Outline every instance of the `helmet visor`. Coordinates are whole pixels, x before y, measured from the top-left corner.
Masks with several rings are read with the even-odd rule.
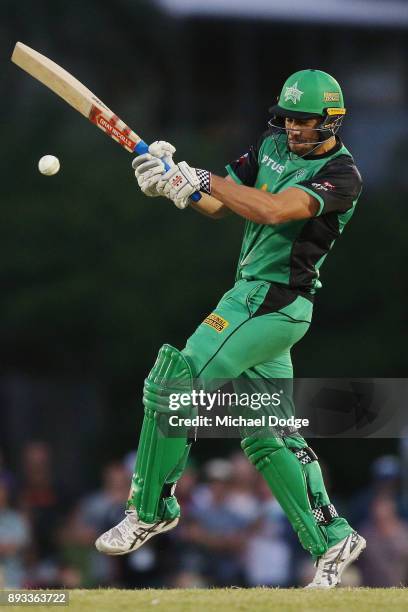
[[[304,119],[313,118],[323,118],[322,114],[313,113],[309,113],[302,111],[289,110],[279,106],[280,105],[276,104],[268,109],[271,114],[277,117],[286,118],[284,117]]]

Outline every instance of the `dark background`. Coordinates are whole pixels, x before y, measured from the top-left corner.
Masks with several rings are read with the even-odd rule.
[[[293,353],[296,376],[406,377],[407,281],[406,269],[407,131],[407,38],[404,19],[399,27],[342,22],[303,23],[301,13],[286,21],[201,17],[175,17],[144,0],[44,2],[3,0],[0,30],[1,77],[0,90],[2,134],[0,256],[0,364],[0,445],[11,468],[18,469],[21,449],[31,439],[45,440],[53,449],[56,472],[73,494],[94,486],[100,476],[100,466],[136,447],[142,414],[141,395],[143,381],[164,341],[180,347],[232,282],[244,223],[237,217],[215,222],[188,210],[181,213],[166,200],[143,198],[130,169],[131,157],[56,96],[8,61],[18,39],[55,60],[92,90],[148,142],[162,138],[177,145],[177,158],[222,174],[225,163],[242,154],[266,126],[268,107],[276,98],[288,74],[309,66],[331,72],[342,84],[348,111],[342,135],[363,175],[365,187],[355,215],[322,269],[323,289],[317,298],[312,329]],[[366,482],[372,458],[391,452],[398,453],[398,440],[363,440],[343,441],[315,441],[314,448],[329,463],[337,491],[349,495]],[[48,152],[61,158],[61,173],[50,178],[38,174],[37,160]],[[193,449],[197,459],[209,457],[214,443],[203,441]],[[238,446],[236,441],[216,442],[218,456]]]

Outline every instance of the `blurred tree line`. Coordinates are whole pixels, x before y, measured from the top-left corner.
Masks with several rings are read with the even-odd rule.
[[[222,173],[224,164],[244,151],[252,138],[262,130],[267,118],[265,109],[272,100],[250,91],[255,82],[245,50],[257,34],[234,22],[227,30],[217,21],[208,32],[216,48],[210,48],[204,25],[173,21],[156,12],[151,2],[121,0],[113,7],[106,1],[40,3],[32,16],[33,2],[3,0],[4,18],[0,27],[1,55],[6,78],[0,83],[3,126],[0,245],[0,357],[2,374],[20,372],[28,376],[87,381],[102,387],[107,406],[106,423],[112,454],[134,446],[142,383],[161,345],[166,341],[182,349],[186,339],[233,282],[243,224],[237,217],[214,222],[189,210],[182,212],[163,199],[146,199],[140,195],[130,167],[131,158],[69,107],[7,61],[17,39],[40,50],[67,68],[148,140],[164,137],[178,146],[177,157]],[[404,216],[408,189],[399,181],[396,188],[364,192],[354,217],[322,269],[323,290],[316,300],[315,318],[310,332],[293,352],[296,376],[406,376],[403,334],[407,324]],[[39,175],[36,163],[45,152],[60,156],[62,167],[59,175],[49,178]],[[297,68],[293,49],[284,63],[270,64],[277,91],[285,75]],[[225,70],[231,58],[235,58],[230,72]],[[217,84],[211,91],[211,74]]]

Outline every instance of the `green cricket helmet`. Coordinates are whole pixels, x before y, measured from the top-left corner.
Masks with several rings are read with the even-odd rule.
[[[282,128],[282,122],[286,117],[303,119],[312,118],[321,118],[322,122],[317,129],[321,132],[322,141],[326,140],[335,134],[340,127],[346,111],[342,91],[339,84],[332,76],[325,72],[313,69],[307,69],[296,72],[289,77],[284,84],[276,105],[272,106],[268,111],[280,122],[278,127]],[[269,124],[274,128],[273,119]]]

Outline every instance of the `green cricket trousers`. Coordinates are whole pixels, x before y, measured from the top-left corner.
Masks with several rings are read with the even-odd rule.
[[[175,486],[185,467],[191,444],[187,441],[187,429],[182,429],[181,434],[174,437],[163,432],[168,431],[171,397],[175,382],[192,391],[194,379],[207,391],[216,391],[220,381],[228,381],[241,388],[246,381],[252,384],[266,381],[273,386],[273,380],[288,381],[285,394],[275,416],[287,418],[294,415],[291,389],[293,374],[290,351],[293,345],[303,337],[310,325],[313,306],[311,298],[293,291],[284,286],[263,281],[240,279],[222,298],[212,313],[208,315],[189,339],[181,352],[169,345],[163,346],[145,383],[143,399],[145,413],[128,504],[128,508],[135,508],[140,519],[150,524],[159,521],[172,521],[181,513],[175,494]],[[283,433],[267,427],[262,430],[245,428],[240,430],[242,439],[241,446],[250,461],[266,480],[272,492],[285,512],[303,547],[316,558],[353,531],[344,518],[339,517],[326,492],[320,467],[314,452],[297,432],[287,431]]]
[[[293,379],[293,368],[291,358],[291,349],[308,331],[312,319],[313,303],[312,298],[294,291],[284,286],[263,281],[240,279],[221,299],[214,310],[198,327],[188,340],[182,353],[193,366],[194,375],[200,379],[207,388],[215,388],[218,379],[267,379],[274,386],[273,379]],[[315,515],[322,515],[320,509],[324,510],[325,520],[321,521],[320,528],[324,533],[329,547],[337,543],[352,531],[346,520],[336,516],[330,516],[328,508],[332,508],[323,480],[317,458],[299,434],[286,435],[279,441],[292,451],[301,462],[307,486],[307,492],[312,509],[317,509]],[[273,493],[277,494],[274,476],[269,478],[262,460],[276,445],[276,438],[264,432],[257,438],[253,457],[250,453],[251,444],[247,446],[244,438],[242,446],[249,458],[265,477]],[[278,407],[277,416],[287,418],[294,415],[294,407],[291,395]],[[293,478],[291,471],[292,466],[288,466],[288,478]]]

